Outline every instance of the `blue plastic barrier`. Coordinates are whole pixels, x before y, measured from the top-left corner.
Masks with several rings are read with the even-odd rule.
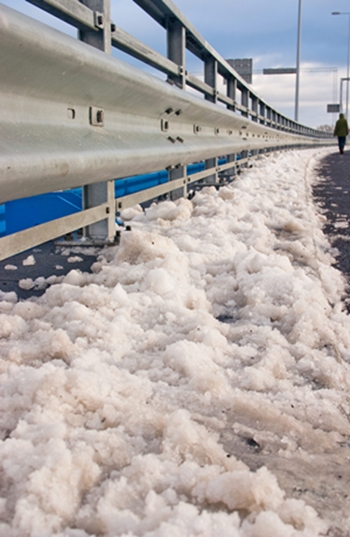
[[[14,233],[49,221],[57,218],[64,217],[82,210],[82,188],[72,190],[50,193],[12,201],[0,205],[0,237]],[[168,182],[168,173],[165,169],[158,172],[121,179],[115,180],[115,197],[121,197]],[[204,163],[201,162],[187,167],[187,171],[188,175],[204,170]],[[219,164],[225,163],[226,159],[220,159]]]

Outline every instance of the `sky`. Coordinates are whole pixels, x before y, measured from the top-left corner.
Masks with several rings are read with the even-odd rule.
[[[276,108],[289,117],[294,118],[295,94],[295,75],[262,75],[262,69],[273,67],[296,67],[298,0],[247,0],[243,2],[232,0],[176,0],[175,4],[208,42],[212,46],[225,58],[252,58],[254,74],[253,81],[253,89]],[[336,118],[333,114],[327,114],[326,105],[339,102],[340,78],[346,76],[347,66],[349,15],[331,16],[332,11],[350,12],[350,0],[304,0],[302,4],[302,23],[300,105],[299,121],[313,128],[325,124],[333,124]],[[153,21],[131,0],[111,0],[113,21],[119,26],[164,55],[166,51],[166,38],[164,30]],[[54,18],[48,16],[24,0],[2,0],[3,4],[55,25]],[[188,70],[199,75],[203,72],[202,65],[188,55]],[[115,56],[125,59],[125,54],[115,52]],[[60,28],[68,28],[65,24]]]
[[[335,149],[321,148],[277,153],[262,158],[227,186],[204,188],[191,199],[155,203],[143,212],[139,205],[120,213],[129,230],[122,228],[120,245],[103,249],[89,274],[75,268],[65,275],[31,280],[30,271],[36,261],[36,250],[22,262],[29,275],[19,282],[23,290],[39,287],[47,289],[42,296],[19,300],[14,292],[0,294],[0,536],[15,537],[320,537],[326,535],[349,535],[350,381],[350,319],[344,307],[345,280],[332,265],[334,250],[321,230],[326,216],[312,201],[311,186],[323,180],[316,171],[321,159]],[[66,251],[79,266],[79,246]],[[345,214],[334,225],[340,229],[350,226]],[[15,274],[18,267],[9,261],[5,269]]]

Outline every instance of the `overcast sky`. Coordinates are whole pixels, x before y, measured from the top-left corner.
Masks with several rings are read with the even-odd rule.
[[[262,75],[262,69],[268,67],[295,67],[296,61],[298,0],[247,0],[243,2],[236,0],[178,0],[174,2],[201,34],[224,58],[253,58],[253,88],[265,99],[275,107],[290,117],[294,117],[295,75],[278,75],[272,76]],[[312,126],[316,126],[334,121],[334,117],[326,112],[326,104],[339,101],[340,78],[346,76],[348,44],[349,15],[331,16],[332,11],[350,12],[350,0],[303,0],[302,13],[301,77],[300,88],[300,122]],[[160,52],[165,53],[166,47],[166,33],[131,0],[111,0],[113,21],[119,26]],[[34,7],[24,0],[0,0],[4,4],[46,22],[55,20]],[[194,61],[188,57],[188,69],[197,74],[203,71],[199,61]],[[117,52],[114,54],[125,59],[124,55]],[[70,29],[70,33],[75,36],[75,31]]]

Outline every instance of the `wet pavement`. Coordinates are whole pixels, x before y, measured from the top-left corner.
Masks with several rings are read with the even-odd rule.
[[[321,180],[313,186],[313,192],[314,200],[321,209],[327,220],[323,228],[324,233],[327,235],[333,247],[338,250],[335,266],[344,274],[349,285],[350,283],[350,174],[350,148],[340,155],[337,150],[325,157],[315,169]],[[350,311],[349,296],[346,300],[348,311]],[[350,287],[347,292],[350,294]]]
[[[75,246],[65,245],[63,241],[61,244],[51,241],[0,262],[0,292],[15,292],[20,300],[42,295],[47,287],[69,272],[73,269],[89,272],[98,255],[101,251],[101,248]]]

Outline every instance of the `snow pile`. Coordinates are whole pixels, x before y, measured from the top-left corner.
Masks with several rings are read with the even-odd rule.
[[[36,264],[36,261],[34,256],[33,255],[29,255],[27,258],[22,261],[23,266],[31,266]]]
[[[93,275],[74,270],[39,297],[19,303],[12,294],[0,296],[1,408],[1,442],[0,535],[8,537],[86,537],[90,535],[116,537],[311,537],[326,534],[331,526],[350,532],[350,520],[339,499],[343,491],[336,488],[334,508],[327,497],[328,513],[319,494],[296,497],[307,471],[317,486],[318,475],[328,476],[330,485],[349,457],[350,322],[342,307],[343,278],[331,265],[330,247],[322,232],[322,218],[311,201],[312,166],[328,149],[291,152],[263,159],[230,186],[204,189],[191,200],[166,201],[143,211],[137,207],[122,213],[133,229],[122,232],[120,246],[106,251],[94,265]]]

